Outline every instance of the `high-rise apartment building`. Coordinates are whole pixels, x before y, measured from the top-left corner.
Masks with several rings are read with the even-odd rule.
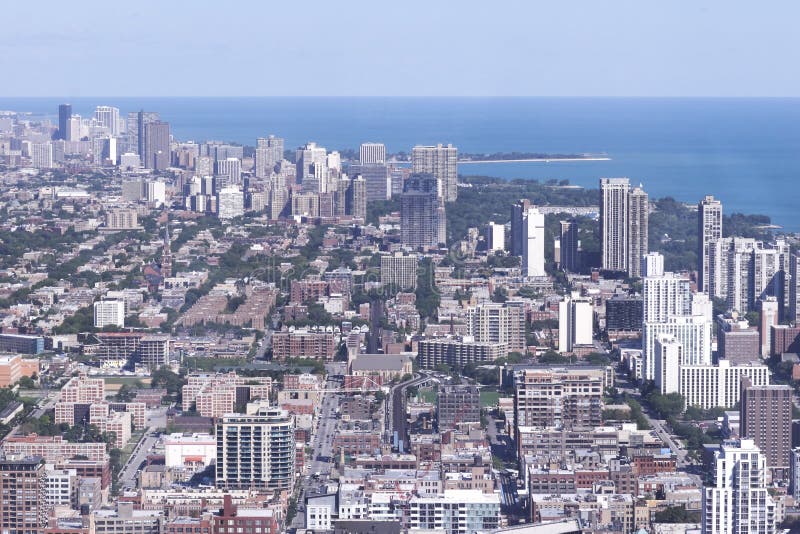
[[[669,316],[684,316],[691,315],[692,294],[691,289],[691,282],[687,277],[671,272],[644,276],[642,283],[643,297],[643,322],[665,322]]]
[[[698,205],[698,291],[713,294],[712,281],[710,277],[712,271],[710,263],[712,255],[711,251],[717,241],[722,238],[722,203],[711,196],[705,196]]]
[[[520,371],[515,377],[515,393],[514,402],[516,427],[534,426],[541,427],[558,427],[569,428],[591,426],[599,426],[602,422],[602,397],[604,389],[604,370],[600,368],[565,368],[561,369],[545,368],[531,368]]]
[[[759,301],[760,311],[759,333],[760,339],[760,355],[766,359],[771,355],[772,339],[772,327],[779,323],[779,304],[775,297],[768,297]]]
[[[450,145],[445,146],[439,144],[435,146],[415,146],[412,150],[412,173],[423,173],[433,175],[437,181],[437,191],[440,197],[446,202],[456,201],[458,193],[457,188],[458,181],[457,148]]]
[[[170,127],[169,123],[157,121],[144,124],[143,137],[143,150],[142,157],[145,168],[156,170],[164,170],[170,166]]]
[[[100,126],[107,129],[109,135],[116,137],[120,135],[121,131],[121,121],[119,109],[111,106],[97,106],[95,112],[95,119]]]
[[[0,532],[12,534],[41,534],[47,526],[47,521],[50,507],[47,502],[47,494],[45,466],[41,457],[36,456],[14,461],[0,461]]]
[[[311,142],[296,150],[296,176],[297,182],[303,185],[304,191],[313,192],[317,192],[324,191],[323,186],[323,182],[327,180],[327,150],[313,142]]]
[[[381,284],[393,286],[402,289],[416,289],[417,279],[418,258],[416,254],[404,254],[400,251],[392,255],[382,255],[380,259],[380,268]]]
[[[591,347],[593,338],[593,308],[591,298],[579,296],[577,292],[570,295],[565,295],[563,299],[559,304],[559,339],[558,352],[563,353],[572,353],[577,346]]]
[[[381,163],[360,163],[356,164],[351,164],[348,171],[351,176],[362,176],[366,182],[367,201],[380,201],[390,199],[392,194],[391,187],[391,179],[388,166]]]
[[[360,145],[359,156],[359,160],[361,164],[386,164],[386,146],[382,143],[367,142]]]
[[[628,256],[628,265],[627,272],[629,277],[636,278],[641,277],[641,260],[647,254],[649,249],[648,242],[649,232],[648,228],[649,214],[649,198],[646,192],[639,186],[632,189],[629,196],[629,201]]]
[[[241,160],[237,158],[227,158],[216,161],[215,167],[215,174],[218,176],[224,176],[228,178],[224,181],[226,185],[232,185],[241,184]]]
[[[674,336],[682,345],[682,355],[684,365],[710,365],[712,361],[711,342],[711,322],[703,315],[689,315],[685,316],[668,316],[665,321],[653,322],[645,322],[643,328],[643,370],[645,379],[651,380],[655,379],[655,340],[662,334],[668,334]]]
[[[800,323],[800,278],[797,277],[800,275],[800,255],[796,254],[792,254],[790,258],[789,297],[789,306],[787,319],[795,324]]]
[[[501,304],[497,303],[482,303],[469,311],[468,320],[469,335],[478,343],[506,344],[509,352],[525,353],[526,347],[525,327],[526,321],[525,307],[522,301],[512,300]]]
[[[129,115],[129,133],[135,132],[136,136],[136,145],[135,149],[142,159],[142,162],[145,168],[152,168],[147,166],[145,159],[144,160],[146,139],[145,132],[145,128],[148,124],[160,121],[160,116],[158,112],[149,112],[141,110],[142,111],[137,112],[135,121],[131,121]],[[135,129],[133,126],[135,123]]]
[[[60,104],[58,108],[58,118],[59,122],[57,139],[74,140],[69,135],[69,123],[72,116],[72,108],[71,104]]]
[[[97,328],[102,328],[106,326],[116,326],[120,328],[124,327],[125,313],[125,302],[122,300],[102,300],[94,303],[93,307],[94,317],[94,326]]]
[[[233,186],[220,189],[217,193],[217,215],[219,219],[229,219],[244,215],[244,196],[242,191],[238,187]]]
[[[628,270],[628,238],[629,216],[629,196],[630,184],[628,178],[600,178],[600,214],[602,257],[602,268],[609,271],[624,272]]]
[[[367,184],[364,178],[359,175],[351,179],[345,196],[346,204],[346,213],[351,216],[362,220],[366,220],[367,199]]]
[[[702,498],[702,534],[773,534],[776,530],[778,521],[776,505],[768,491],[766,479],[766,457],[751,439],[747,439],[724,441],[719,450],[714,453],[714,464],[713,485],[704,488]]]
[[[223,416],[217,424],[216,431],[217,441],[216,474],[216,487],[227,489],[290,489],[294,486],[295,450],[294,427],[293,420],[286,411],[263,405],[257,406],[249,405],[247,414],[230,413]]]
[[[754,385],[751,379],[744,377],[741,381],[740,414],[740,437],[752,439],[766,457],[767,466],[776,474],[780,471],[784,474],[788,474],[792,437],[792,388],[787,385]]]
[[[521,199],[512,206],[510,231],[511,241],[510,247],[512,256],[513,255],[522,257],[524,250],[524,241],[523,237],[524,219],[528,210],[532,205],[528,199]]]
[[[480,395],[478,389],[475,385],[461,384],[459,385],[444,385],[439,388],[437,402],[437,413],[439,432],[454,428],[463,423],[480,423]]]
[[[486,228],[486,235],[487,251],[491,252],[496,251],[505,251],[505,226],[494,222],[490,221]]]
[[[575,219],[560,221],[560,236],[559,245],[560,256],[559,260],[560,268],[567,272],[574,273],[579,270],[578,243],[578,224]]]
[[[544,214],[537,208],[532,206],[524,213],[522,221],[522,240],[523,244],[522,263],[522,267],[523,275],[529,277],[539,277],[546,276],[544,253],[544,241],[545,237],[544,226]]]
[[[412,174],[404,185],[404,191],[401,196],[401,241],[404,246],[415,248],[435,248],[441,243],[446,243],[446,225],[444,204],[437,191],[437,180],[432,174]]]
[[[266,138],[258,138],[254,155],[254,171],[256,178],[268,178],[272,172],[275,165],[283,159],[284,155],[284,139],[271,135]]]
[[[53,145],[50,141],[43,143],[32,143],[30,147],[31,153],[31,162],[33,167],[40,169],[49,169],[54,167]]]

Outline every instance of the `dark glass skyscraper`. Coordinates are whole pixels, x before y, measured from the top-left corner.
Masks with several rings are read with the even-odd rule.
[[[59,118],[59,122],[57,138],[66,140],[68,137],[69,122],[72,115],[72,108],[71,104],[60,104],[58,112]]]

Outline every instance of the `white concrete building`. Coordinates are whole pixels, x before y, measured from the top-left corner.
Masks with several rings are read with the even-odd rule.
[[[711,329],[712,323],[703,315],[667,317],[666,321],[645,323],[643,328],[644,378],[650,380],[655,378],[654,364],[655,346],[655,341],[660,334],[669,334],[675,336],[683,348],[682,355],[685,365],[710,365],[712,361],[711,340]]]
[[[679,392],[685,398],[686,406],[697,406],[704,409],[709,409],[717,407],[731,407],[739,401],[741,392],[741,378],[747,376],[754,386],[770,385],[770,375],[768,366],[752,363],[732,366],[728,360],[720,360],[717,365],[684,365],[680,367]]]
[[[489,222],[486,229],[487,251],[491,252],[496,251],[505,251],[505,226],[494,222]]]
[[[224,187],[217,194],[217,214],[219,219],[230,219],[244,214],[244,197],[242,192],[236,187]]]
[[[591,346],[593,338],[593,309],[591,297],[580,297],[576,292],[571,295],[566,295],[559,305],[559,344],[558,349],[560,353],[572,352],[576,346]]]
[[[113,325],[122,328],[124,327],[125,313],[125,304],[124,300],[102,300],[94,303],[93,307],[94,315],[94,326],[97,328],[102,328],[109,325]]]
[[[724,441],[720,450],[714,454],[714,486],[704,488],[702,499],[702,533],[707,534],[771,534],[775,532],[779,521],[776,504],[768,492],[766,478],[766,458],[751,439]]]
[[[660,393],[665,394],[680,392],[680,368],[682,357],[682,346],[675,336],[667,334],[660,334],[655,341],[655,346],[654,365],[655,363],[654,378],[655,384]]]
[[[545,268],[544,249],[544,241],[545,237],[544,226],[544,214],[535,207],[530,207],[524,215],[523,226],[523,249],[522,264],[524,276],[531,277],[541,277],[546,276]]]
[[[414,497],[410,499],[409,522],[409,532],[422,531],[433,531],[457,534],[488,533],[494,531],[499,527],[500,513],[500,498],[498,494],[485,494],[478,490],[446,490],[443,494],[429,497]]]
[[[201,462],[206,466],[210,465],[216,458],[217,448],[217,442],[215,437],[206,433],[186,435],[179,433],[174,433],[164,438],[165,464],[168,467],[183,467],[191,465],[195,465]]]

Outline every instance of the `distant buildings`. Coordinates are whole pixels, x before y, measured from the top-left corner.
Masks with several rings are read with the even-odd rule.
[[[40,169],[49,169],[54,167],[54,162],[53,145],[49,141],[44,143],[32,143],[30,148],[31,152],[31,159],[33,167]]]
[[[256,178],[269,178],[276,164],[284,158],[284,139],[271,135],[266,138],[258,138],[254,155],[254,171]]]
[[[241,190],[235,186],[221,188],[217,193],[217,216],[221,219],[230,219],[244,215],[244,196]]]
[[[169,123],[158,121],[144,123],[142,146],[143,153],[141,153],[143,164],[145,168],[160,171],[167,169],[170,164],[170,127]]]
[[[416,174],[431,174],[436,178],[438,196],[445,202],[454,202],[458,195],[458,179],[457,148],[450,145],[444,146],[440,144],[435,146],[413,146],[411,157],[412,161],[412,172]]]
[[[57,138],[64,140],[73,140],[69,134],[69,123],[72,116],[72,108],[71,104],[60,104],[58,108],[58,133]]]
[[[217,444],[216,463],[216,484],[218,488],[231,489],[291,489],[295,481],[295,445],[293,420],[284,410],[251,404],[247,414],[229,413],[222,417],[216,427]]]
[[[541,277],[546,276],[544,252],[544,214],[539,211],[536,207],[531,207],[523,214],[522,229],[523,248],[522,257],[522,266],[524,275],[530,277]]]
[[[386,146],[382,143],[378,143],[369,142],[360,144],[359,157],[360,164],[386,164]]]

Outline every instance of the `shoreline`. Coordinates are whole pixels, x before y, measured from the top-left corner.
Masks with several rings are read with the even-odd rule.
[[[457,164],[469,164],[492,163],[511,163],[534,162],[565,162],[588,161],[610,161],[611,157],[587,157],[583,158],[534,158],[512,159],[471,160],[458,160]]]

